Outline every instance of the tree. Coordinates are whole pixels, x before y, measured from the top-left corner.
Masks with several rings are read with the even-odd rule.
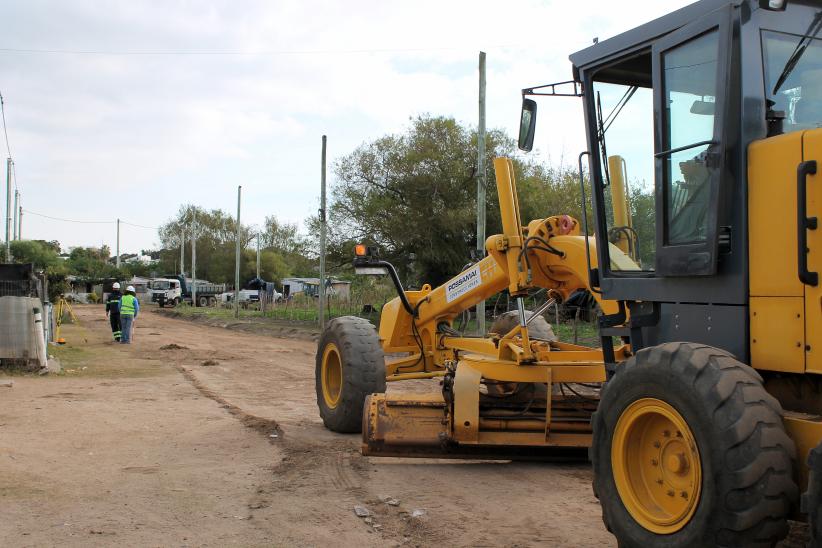
[[[360,147],[333,165],[337,183],[333,186],[329,220],[329,256],[332,266],[350,264],[354,243],[374,244],[380,247],[385,258],[394,262],[403,278],[412,282],[439,284],[457,273],[470,259],[470,251],[476,247],[476,132],[460,125],[453,118],[422,116],[413,120],[405,134],[385,136]],[[552,215],[567,213],[578,217],[581,210],[578,181],[574,171],[550,168],[513,158],[523,222]],[[493,164],[490,160],[486,166],[487,196],[487,235],[500,233],[501,227]],[[515,155],[515,142],[500,130],[491,130],[486,136],[486,158]],[[313,235],[318,233],[318,221],[315,217],[310,223]]]
[[[69,257],[66,261],[66,266],[70,274],[90,280],[101,280],[107,278],[120,278],[121,274],[114,265],[107,262],[110,255],[110,249],[105,245],[99,248],[89,247],[75,247],[70,250]]]
[[[260,234],[261,240],[261,248],[268,249],[284,254],[298,253],[303,255],[307,250],[308,244],[303,236],[299,234],[299,230],[297,224],[280,222],[274,215],[266,216],[264,226]]]
[[[63,265],[58,255],[59,251],[59,243],[56,251],[51,243],[40,240],[18,240],[10,242],[12,256],[17,263],[32,263],[37,270],[53,270]]]
[[[190,257],[192,230],[196,237],[197,261],[197,279],[206,279],[219,283],[232,283],[234,279],[235,261],[236,219],[222,210],[207,210],[191,205],[185,205],[180,207],[176,217],[160,227],[159,234],[164,250],[160,253],[161,261],[160,266],[170,272],[179,270],[179,249],[182,233],[185,232],[186,246],[185,254],[189,262]],[[241,249],[247,248],[253,236],[248,226],[242,225],[240,229],[240,239]]]

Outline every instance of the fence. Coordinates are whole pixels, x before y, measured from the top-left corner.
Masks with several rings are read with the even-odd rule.
[[[353,295],[347,299],[339,299],[331,296],[327,299],[326,318],[330,319],[343,316],[359,316],[370,320],[378,325],[381,308],[393,297],[382,296],[377,298],[364,295]],[[293,298],[271,303],[264,300],[260,303],[261,312],[262,316],[281,320],[315,322],[319,321],[319,314],[318,299],[313,297],[297,296]]]
[[[595,302],[586,292],[568,299],[564,304],[552,304],[543,314],[561,340],[589,346],[599,346],[599,338],[594,322],[596,314]],[[357,316],[367,319],[378,326],[382,309],[387,302],[394,298],[394,294],[382,294],[370,292],[360,294],[353,292],[349,299],[344,300],[330,296],[327,301],[326,319],[330,319],[342,316]],[[266,300],[250,305],[258,308],[260,316],[284,321],[311,322],[315,323],[319,321],[318,298],[299,295],[291,299],[272,302]],[[507,293],[500,293],[486,301],[486,326],[489,328],[494,318],[505,312],[516,309],[516,300],[510,298]],[[477,334],[476,308],[470,308],[454,320],[454,328],[463,333],[470,335]],[[547,302],[548,297],[545,291],[541,290],[525,298],[525,309],[535,310]]]
[[[40,297],[42,293],[40,287],[41,283],[40,280],[34,279],[28,279],[24,280],[0,280],[0,296],[31,297]]]

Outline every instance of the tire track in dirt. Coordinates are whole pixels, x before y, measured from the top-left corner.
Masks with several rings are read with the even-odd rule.
[[[284,457],[270,469],[270,482],[261,484],[249,506],[249,515],[261,521],[274,512],[283,531],[277,536],[282,545],[315,546],[328,542],[333,545],[418,546],[528,546],[533,545],[614,546],[613,538],[603,528],[598,506],[590,491],[590,474],[585,466],[527,465],[512,463],[475,463],[431,460],[379,459],[361,456],[358,436],[334,434],[324,429],[317,415],[314,387],[314,345],[307,341],[277,338],[267,330],[249,334],[197,322],[179,321],[158,314],[156,323],[167,334],[163,342],[175,340],[192,348],[188,351],[162,354],[194,385],[195,381],[219,400],[202,393],[223,405],[234,405],[235,416],[268,417],[278,428],[277,447]],[[389,392],[428,392],[439,387],[421,380],[390,385]],[[233,356],[214,367],[200,367],[203,360],[228,352]],[[354,516],[354,505],[366,506],[371,512],[370,524]],[[399,499],[398,507],[386,504],[385,496]],[[516,516],[507,515],[506,507],[520,509]],[[424,510],[421,517],[412,517],[413,510]]]
[[[387,505],[379,493],[374,493],[369,487],[369,464],[359,451],[359,445],[347,436],[340,440],[341,448],[329,451],[327,443],[312,441],[304,436],[292,436],[275,420],[258,416],[233,403],[207,385],[187,366],[182,363],[180,351],[189,351],[185,347],[168,349],[175,355],[171,364],[199,393],[219,404],[245,426],[264,436],[285,453],[280,462],[271,468],[272,485],[259,487],[248,503],[249,520],[258,512],[271,508],[274,498],[288,492],[295,494],[295,506],[305,506],[306,513],[315,510],[318,502],[342,498],[347,504],[347,510],[353,513],[354,504],[365,506],[371,511],[370,522],[359,519],[359,525],[373,534],[380,545],[393,540],[398,545],[431,545],[448,538],[425,521],[411,515],[412,509]],[[202,356],[189,352],[186,361],[199,361]],[[316,526],[322,526],[323,522],[318,520]],[[301,501],[310,500],[307,506]],[[273,432],[277,438],[270,437]]]
[[[189,370],[184,366],[178,362],[173,365],[183,376],[186,380],[204,396],[218,403],[245,426],[265,436],[272,444],[283,437],[283,430],[275,420],[262,417],[251,414],[222,397],[203,383]]]

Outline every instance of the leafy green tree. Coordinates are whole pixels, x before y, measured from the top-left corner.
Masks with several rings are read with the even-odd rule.
[[[190,274],[192,226],[197,236],[197,278],[215,282],[233,284],[235,276],[236,222],[232,216],[221,210],[206,210],[190,204],[180,208],[176,217],[162,226],[159,233],[163,248],[158,254],[160,261],[155,269],[167,273],[179,273],[179,263],[181,234],[185,232],[185,250],[186,272]],[[299,233],[297,225],[281,222],[273,216],[268,216],[261,232],[261,277],[266,280],[279,282],[283,277],[295,275],[302,276],[311,275],[313,261],[307,257],[308,243]],[[243,283],[256,276],[256,241],[257,233],[247,226],[241,225],[241,279]]]
[[[161,261],[160,266],[166,270],[162,273],[179,272],[179,250],[182,234],[185,234],[185,256],[188,267],[186,271],[190,275],[191,245],[192,232],[196,237],[197,267],[197,279],[206,279],[218,283],[232,283],[234,279],[235,261],[236,219],[222,210],[208,210],[192,205],[185,205],[180,207],[176,217],[160,227],[159,234],[164,251],[160,253]],[[253,236],[248,226],[242,225],[240,229],[241,249],[247,248]]]
[[[35,269],[41,270],[55,269],[63,264],[59,256],[59,244],[56,251],[50,243],[42,240],[18,240],[10,242],[12,256],[13,256],[16,263],[33,263]]]
[[[91,247],[78,247],[72,248],[66,261],[66,266],[69,273],[85,279],[94,280],[100,280],[108,278],[120,278],[121,274],[116,267],[108,262],[110,255],[110,249],[105,245],[99,248]]]
[[[293,253],[306,254],[308,247],[308,243],[304,237],[300,234],[297,224],[280,222],[274,215],[266,216],[263,229],[260,231],[261,245],[262,249],[270,249],[284,255]]]
[[[470,259],[470,251],[476,248],[476,132],[457,123],[453,118],[422,116],[412,120],[406,133],[385,136],[362,146],[335,163],[336,183],[333,187],[328,227],[330,234],[329,256],[333,267],[350,264],[354,243],[374,244],[380,247],[383,256],[395,264],[403,278],[411,283],[439,284],[457,273]],[[501,232],[501,223],[492,158],[500,156],[513,157],[522,222],[558,214],[570,214],[579,218],[581,211],[578,180],[574,170],[549,168],[517,158],[513,140],[499,130],[491,130],[486,136],[487,236]],[[310,220],[313,235],[318,233],[318,219]]]

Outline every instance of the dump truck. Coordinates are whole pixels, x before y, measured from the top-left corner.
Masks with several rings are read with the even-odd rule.
[[[601,504],[604,522],[621,546],[772,546],[788,533],[788,518],[808,521],[812,546],[822,546],[822,234],[819,224],[822,208],[822,2],[795,0],[703,0],[571,55],[572,80],[523,89],[519,147],[528,152],[534,145],[538,96],[582,102],[588,149],[579,155],[582,219],[561,215],[522,222],[511,160],[494,159],[503,231],[485,240],[486,256],[440,286],[404,291],[392,266],[367,247],[358,247],[354,267],[364,271],[384,270],[392,277],[399,296],[383,307],[378,331],[363,319],[348,317],[329,321],[319,341],[315,371],[319,412],[327,428],[341,432],[362,431],[363,454],[388,457],[553,458],[587,452],[593,465],[593,489]],[[559,302],[584,289],[598,302],[600,349],[572,345],[531,330],[541,310],[525,310],[524,297],[539,288]],[[463,336],[451,324],[467,309],[505,289],[518,301],[516,320],[479,337]],[[438,378],[442,388],[434,394],[385,393],[386,382]]]
[[[215,284],[201,280],[191,281],[180,275],[166,275],[159,278],[153,278],[149,283],[148,289],[151,295],[151,301],[175,306],[183,302],[200,306],[214,306],[219,299],[219,295],[226,291],[226,284]]]

